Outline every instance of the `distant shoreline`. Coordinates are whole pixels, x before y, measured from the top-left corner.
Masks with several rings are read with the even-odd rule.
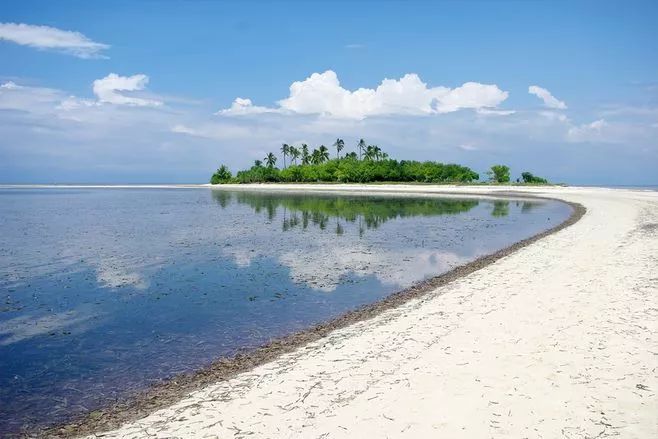
[[[360,184],[348,184],[328,182],[278,183],[236,184],[219,184],[213,185],[209,183],[175,183],[169,184],[165,183],[149,184],[125,184],[121,183],[115,184],[0,184],[0,189],[173,189],[234,188],[265,189],[269,187],[283,187],[292,185],[306,188],[320,186],[347,186],[370,187],[389,186],[434,187],[449,188],[454,187],[493,188],[497,189],[508,188],[512,190],[520,188],[550,188],[557,187],[597,189],[621,189],[658,191],[658,184],[638,185],[579,185],[557,184],[526,184],[522,183],[492,184],[486,182],[478,183],[437,183],[403,182],[375,182]]]

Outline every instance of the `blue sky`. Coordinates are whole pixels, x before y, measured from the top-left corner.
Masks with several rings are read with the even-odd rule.
[[[202,182],[222,162],[236,171],[284,143],[330,144],[340,136],[350,145],[363,136],[397,158],[427,159],[463,163],[483,173],[490,164],[508,163],[516,175],[527,169],[554,180],[578,184],[657,184],[658,180],[658,7],[657,2],[473,2],[264,2],[53,2],[7,1],[0,12],[0,182]]]

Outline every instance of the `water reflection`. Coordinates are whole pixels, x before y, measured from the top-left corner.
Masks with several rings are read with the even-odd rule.
[[[504,217],[509,215],[509,208],[510,202],[505,200],[495,200],[493,203],[493,208],[490,214],[494,217]]]
[[[479,205],[478,199],[458,199],[369,197],[326,195],[276,194],[245,192],[232,193],[217,189],[213,194],[213,198],[222,208],[226,208],[234,202],[251,206],[255,213],[267,212],[267,217],[271,222],[276,216],[278,210],[282,210],[282,231],[288,231],[298,227],[305,230],[311,225],[317,226],[320,230],[326,230],[333,217],[336,226],[331,229],[339,236],[345,233],[344,223],[358,224],[358,229],[361,236],[366,229],[376,229],[389,220],[419,216],[455,215],[466,212]]]

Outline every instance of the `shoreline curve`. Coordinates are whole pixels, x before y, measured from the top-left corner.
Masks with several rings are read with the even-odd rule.
[[[308,186],[293,189],[277,185],[238,185],[227,185],[220,188],[209,188],[213,190],[282,191],[289,192],[403,196],[464,197],[518,199],[523,198],[555,201],[569,205],[572,210],[571,215],[563,222],[551,228],[441,274],[417,283],[408,288],[389,295],[377,301],[355,309],[301,331],[274,340],[260,347],[217,360],[197,371],[176,375],[130,396],[114,405],[95,410],[69,422],[22,432],[25,437],[76,437],[95,434],[118,428],[124,424],[137,420],[180,401],[188,395],[209,385],[228,380],[238,375],[275,360],[282,356],[328,336],[332,332],[375,317],[384,312],[404,304],[483,268],[527,246],[577,223],[588,211],[582,204],[548,196],[539,195],[522,191],[504,190],[493,192],[450,192],[439,186],[436,191],[414,191],[413,187],[404,191],[370,190],[373,186],[361,185],[357,190],[336,186],[329,188]]]

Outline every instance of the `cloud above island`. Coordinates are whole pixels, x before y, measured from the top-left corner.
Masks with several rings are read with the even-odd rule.
[[[277,102],[278,106],[271,108],[253,105],[251,99],[237,98],[228,109],[220,110],[217,114],[229,116],[239,116],[252,114],[275,113],[309,115],[319,115],[340,118],[361,120],[373,116],[408,115],[427,115],[449,113],[464,109],[471,109],[487,114],[510,114],[508,110],[500,110],[496,108],[508,98],[509,93],[500,89],[497,85],[474,82],[467,82],[458,87],[452,88],[443,86],[429,87],[416,73],[409,73],[398,79],[385,79],[375,88],[361,88],[351,91],[341,86],[337,74],[330,69],[322,73],[314,73],[304,80],[293,82],[289,88],[289,96]]]
[[[110,47],[106,44],[95,42],[81,33],[73,31],[69,31],[47,26],[32,25],[21,23],[0,23],[0,41],[6,41],[21,45],[39,49],[55,51],[75,56],[82,59],[101,58],[107,58],[101,53]]]

